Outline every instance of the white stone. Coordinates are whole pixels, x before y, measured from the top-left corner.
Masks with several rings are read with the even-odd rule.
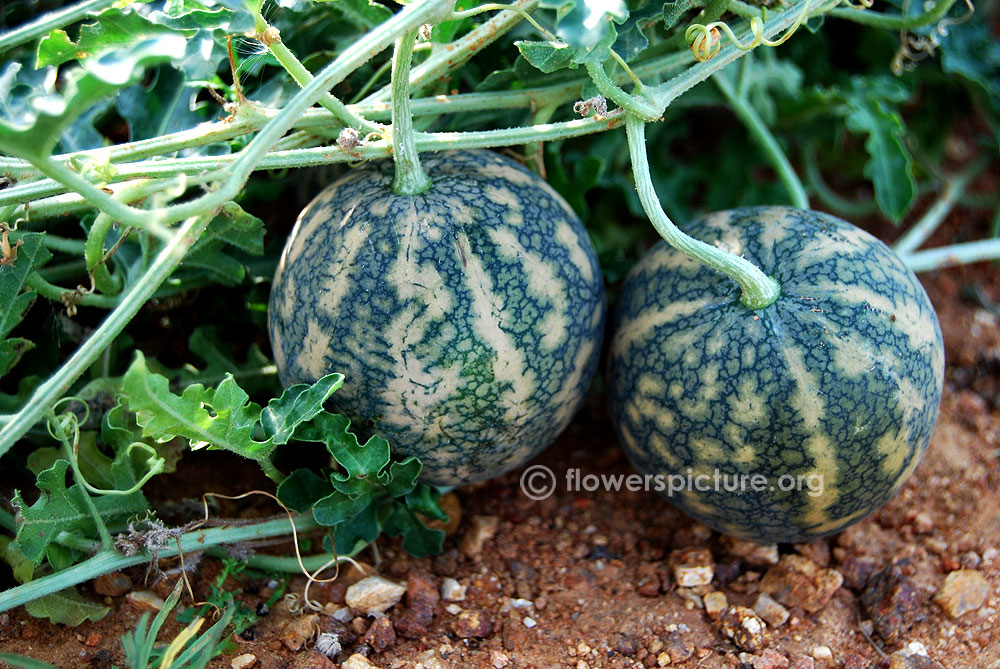
[[[467,586],[461,584],[453,578],[444,578],[440,587],[441,598],[445,601],[454,602],[465,601]]]
[[[346,591],[345,600],[348,606],[367,615],[383,613],[394,605],[399,602],[407,588],[377,575],[367,577],[350,586]]]

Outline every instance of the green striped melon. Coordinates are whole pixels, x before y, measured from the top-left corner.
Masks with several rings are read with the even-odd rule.
[[[421,159],[433,185],[416,197],[392,194],[393,163],[379,162],[352,171],[319,194],[300,215],[276,271],[269,307],[269,331],[280,376],[285,385],[313,381],[332,371],[346,374],[345,384],[331,399],[335,409],[354,420],[356,426],[384,435],[400,454],[418,456],[424,464],[423,479],[432,484],[462,484],[484,480],[518,467],[548,445],[566,425],[582,401],[596,369],[605,319],[604,288],[594,249],[583,226],[566,202],[543,180],[511,160],[483,150],[431,154]]]
[[[617,310],[609,359],[610,404],[617,435],[636,468],[654,477],[647,480],[689,515],[720,532],[760,542],[798,542],[832,533],[864,518],[885,503],[913,472],[926,448],[937,417],[943,382],[943,346],[937,315],[917,278],[887,246],[862,230],[826,214],[784,207],[759,207],[714,213],[689,224],[686,233],[749,259],[780,284],[781,296],[770,306],[755,311],[741,305],[739,285],[661,242],[647,253],[624,282]]]

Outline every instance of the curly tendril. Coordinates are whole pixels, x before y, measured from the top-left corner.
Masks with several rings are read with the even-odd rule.
[[[943,17],[934,27],[928,35],[913,35],[905,29],[900,31],[900,45],[893,58],[890,66],[892,71],[896,76],[900,76],[905,72],[914,70],[919,62],[934,55],[940,43],[940,38],[948,35],[950,27],[964,23],[971,19],[975,11],[975,7],[971,0],[965,0],[967,11],[963,16],[955,18]],[[910,3],[904,1],[903,10],[905,12]]]
[[[761,17],[756,16],[749,18],[749,27],[753,38],[750,43],[743,45],[726,22],[714,22],[708,25],[700,24],[692,24],[685,32],[685,38],[697,61],[702,62],[710,60],[718,54],[721,48],[721,38],[722,32],[739,50],[748,51],[762,45],[770,47],[775,47],[784,43],[798,28],[805,21],[813,0],[804,0],[802,8],[795,21],[779,39],[773,41],[764,37],[764,23]],[[873,0],[861,0],[862,3],[869,3]]]

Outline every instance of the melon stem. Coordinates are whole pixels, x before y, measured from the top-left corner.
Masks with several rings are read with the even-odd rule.
[[[409,79],[413,50],[417,35],[417,30],[411,30],[403,34],[396,42],[392,61],[391,78],[392,117],[391,122],[393,154],[395,169],[395,177],[392,184],[392,191],[399,195],[414,195],[424,192],[430,187],[431,182],[421,166],[414,136],[409,91]]]
[[[739,284],[742,290],[741,304],[751,309],[759,309],[771,305],[780,295],[780,285],[748,260],[691,237],[680,230],[665,213],[656,195],[652,182],[646,150],[645,135],[645,122],[629,113],[626,122],[626,130],[636,189],[643,208],[657,232],[672,247],[728,276]]]

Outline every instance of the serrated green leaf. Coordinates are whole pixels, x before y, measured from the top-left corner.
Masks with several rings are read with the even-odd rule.
[[[331,494],[318,500],[313,507],[313,515],[316,521],[322,525],[329,526],[334,526],[347,521],[353,523],[355,518],[362,514],[377,501],[382,491],[377,484],[367,481],[356,479],[352,479],[346,482],[335,482],[333,487],[338,488],[342,487],[348,489],[349,493],[336,488]]]
[[[226,253],[225,247],[230,246],[251,255],[258,256],[263,254],[263,221],[245,211],[234,202],[229,202],[210,224],[207,229],[185,257],[181,267],[188,270],[196,268],[212,276],[214,280],[225,285],[236,285],[244,279],[245,269],[244,264]]]
[[[110,607],[99,604],[85,598],[72,587],[31,601],[25,604],[25,610],[34,617],[47,619],[54,624],[63,624],[73,628],[87,621],[99,621],[111,611]]]
[[[298,384],[290,386],[277,398],[271,400],[263,410],[260,418],[265,434],[277,445],[285,444],[291,439],[298,425],[310,420],[323,410],[323,404],[342,385],[344,378],[341,374],[333,373],[323,377],[313,384]]]
[[[846,126],[850,131],[867,135],[865,147],[869,157],[865,165],[864,174],[873,184],[876,202],[883,213],[894,222],[899,222],[912,203],[916,195],[916,185],[911,154],[905,143],[906,133],[904,121],[892,102],[905,95],[905,89],[878,81],[855,81],[855,87],[844,95],[850,110],[846,118]]]
[[[324,412],[317,415],[311,422],[303,424],[295,434],[295,439],[324,443],[330,453],[347,472],[347,478],[369,478],[374,480],[390,460],[390,447],[385,439],[377,435],[372,436],[364,446],[360,444],[356,435],[348,429],[352,421],[338,414]]]
[[[657,0],[650,0],[640,7],[636,8],[630,8],[628,18],[617,29],[618,34],[613,47],[616,53],[628,62],[635,58],[650,45],[645,31],[652,25],[663,20],[663,4]]]
[[[33,291],[21,292],[29,275],[43,265],[51,258],[51,254],[43,245],[44,233],[25,233],[20,238],[22,245],[17,250],[17,258],[13,264],[0,267],[0,379],[9,372],[25,352],[35,345],[25,338],[5,339],[13,328],[20,323],[27,311],[34,302],[36,295]]]
[[[390,464],[388,472],[389,478],[385,485],[386,493],[391,497],[402,497],[407,495],[417,486],[417,479],[422,469],[422,463],[415,457],[411,456],[402,461],[395,461]]]
[[[387,518],[383,522],[383,531],[389,536],[402,536],[402,547],[412,555],[416,557],[421,557],[441,552],[445,535],[444,530],[428,528],[409,508],[402,504],[394,504]]]
[[[526,60],[543,73],[550,73],[560,69],[577,67],[574,58],[577,52],[574,48],[563,42],[543,41],[516,41],[515,45]]]
[[[413,511],[438,520],[446,522],[449,520],[449,516],[439,507],[440,491],[419,481],[414,488],[406,496],[405,501],[407,506]]]
[[[171,393],[167,378],[149,371],[142,353],[137,351],[136,358],[123,378],[122,391],[126,398],[128,409],[136,414],[136,421],[142,427],[143,435],[162,441],[178,436],[188,439],[193,448],[206,446],[227,450],[258,461],[266,458],[275,447],[271,439],[261,442],[253,440],[254,428],[259,421],[261,408],[250,401],[247,395],[228,374],[215,391],[198,384],[189,385],[180,396]]]
[[[17,529],[17,542],[26,557],[38,564],[42,559],[48,546],[61,531],[72,531],[88,537],[96,537],[97,531],[94,521],[85,503],[82,489],[76,484],[66,488],[66,474],[69,464],[66,460],[58,460],[52,467],[40,473],[37,478],[37,486],[41,492],[39,499],[29,507],[23,500],[20,491],[16,491],[13,502],[18,509],[20,520]],[[149,506],[140,492],[125,496],[103,496],[92,499],[103,522],[111,523],[145,511]]]
[[[307,469],[297,469],[279,484],[277,491],[277,495],[281,502],[291,509],[300,513],[309,511],[317,501],[333,494],[333,488],[328,477],[322,477]]]
[[[377,539],[382,530],[382,523],[379,517],[380,505],[374,503],[369,505],[356,515],[352,517],[349,522],[342,522],[334,528],[333,538],[338,551],[351,552],[360,547],[371,543]]]

